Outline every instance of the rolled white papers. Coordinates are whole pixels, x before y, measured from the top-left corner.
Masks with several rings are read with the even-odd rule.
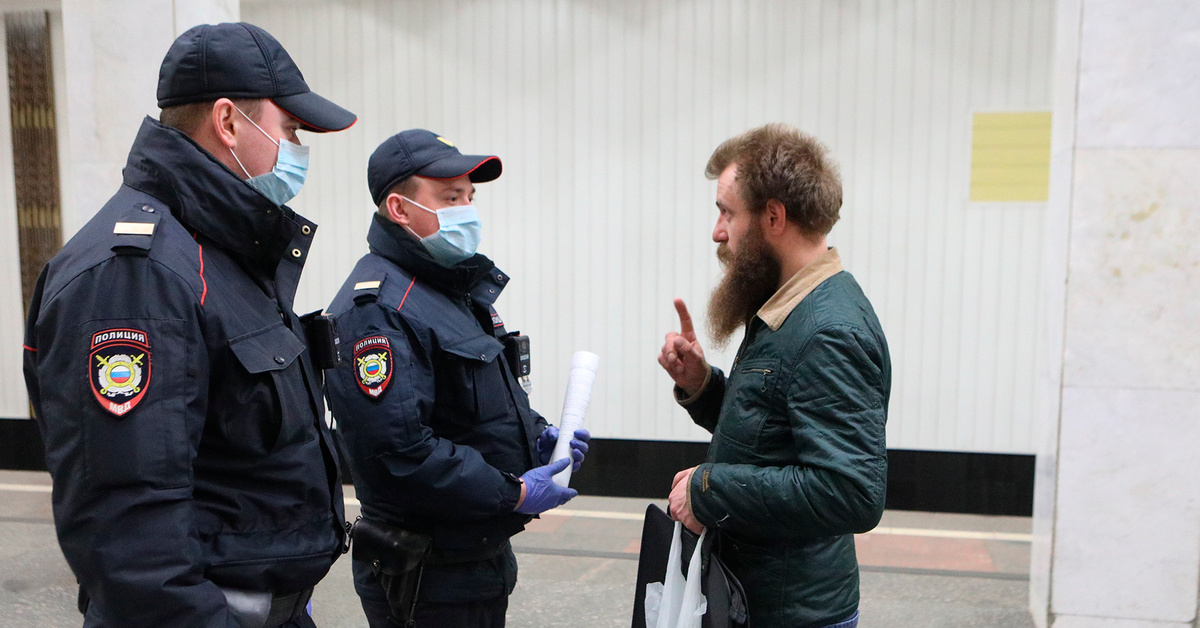
[[[564,400],[564,404],[559,424],[559,436],[551,460],[571,457],[570,444],[574,431],[582,427],[589,402],[599,360],[599,355],[585,351],[580,351],[573,354],[569,380]],[[573,467],[569,466],[564,470],[553,477],[554,483],[567,488]]]

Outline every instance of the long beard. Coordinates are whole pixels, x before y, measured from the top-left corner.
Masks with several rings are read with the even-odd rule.
[[[753,224],[738,252],[733,255],[725,243],[718,244],[717,256],[726,269],[725,275],[711,294],[708,309],[709,330],[715,347],[719,349],[727,345],[730,338],[737,329],[746,324],[777,290],[781,276],[781,266],[768,249],[761,228]]]

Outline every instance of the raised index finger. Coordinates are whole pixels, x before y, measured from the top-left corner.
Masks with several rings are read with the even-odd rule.
[[[674,305],[677,311],[680,320],[681,334],[691,340],[695,340],[695,335],[692,321],[686,305],[681,298],[674,298]]]

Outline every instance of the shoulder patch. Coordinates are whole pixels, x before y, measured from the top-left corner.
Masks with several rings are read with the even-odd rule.
[[[379,289],[381,282],[379,281],[364,281],[358,282],[354,285],[354,290],[360,290]]]
[[[388,337],[377,335],[358,340],[354,346],[354,365],[356,380],[362,391],[371,398],[377,398],[385,392],[391,381],[393,354]]]
[[[105,410],[119,417],[123,416],[133,410],[143,399],[148,388],[151,375],[151,361],[150,342],[147,334],[141,330],[126,328],[115,328],[96,332],[92,337],[89,358],[89,378],[95,398]]]

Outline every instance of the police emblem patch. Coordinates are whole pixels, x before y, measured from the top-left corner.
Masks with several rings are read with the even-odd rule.
[[[89,359],[89,378],[95,398],[105,410],[119,417],[133,410],[144,397],[151,377],[151,357],[149,340],[146,333],[137,329],[120,328],[104,330],[93,334]]]
[[[386,389],[390,383],[392,372],[392,351],[388,339],[383,336],[371,336],[355,343],[354,350],[354,367],[358,384],[365,394],[373,398],[379,397]]]

